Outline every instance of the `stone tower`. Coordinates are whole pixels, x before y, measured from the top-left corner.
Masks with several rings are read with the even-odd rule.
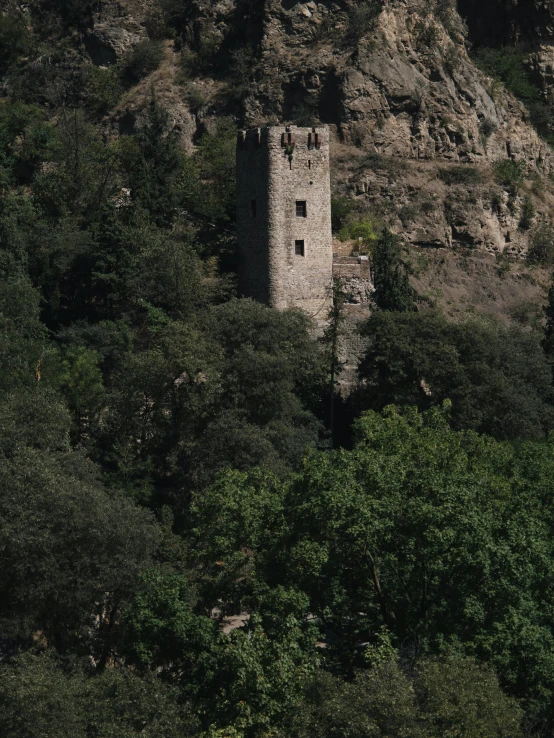
[[[237,223],[239,292],[277,309],[295,307],[303,309],[319,322],[325,321],[331,300],[332,270],[333,264],[331,226],[329,158],[329,132],[327,127],[307,128],[289,126],[260,128],[239,132],[237,144]]]

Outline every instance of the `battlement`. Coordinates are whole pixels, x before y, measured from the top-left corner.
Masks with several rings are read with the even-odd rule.
[[[324,126],[307,128],[292,126],[277,126],[240,131],[237,137],[237,225],[239,288],[241,293],[278,309],[300,307],[321,322],[326,319],[332,292],[332,258],[329,159],[329,130]]]
[[[270,142],[270,136],[273,140],[275,133],[280,134],[280,144],[282,149],[293,147],[306,148],[312,151],[321,149],[323,144],[328,147],[328,135],[325,137],[326,128],[300,128],[292,126],[286,126],[284,131],[277,127],[263,127],[254,129],[238,131],[237,140],[237,145],[240,150],[248,148],[257,148]]]

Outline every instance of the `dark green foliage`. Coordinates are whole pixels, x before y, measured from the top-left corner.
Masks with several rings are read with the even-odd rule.
[[[293,718],[293,734],[299,738],[309,738],[315,734],[324,738],[365,738],[369,735],[379,738],[442,738],[446,735],[477,735],[483,738],[515,738],[522,735],[521,729],[522,715],[515,703],[503,694],[494,674],[467,659],[440,660],[423,662],[416,670],[404,669],[392,658],[358,674],[353,682],[345,682],[324,672],[318,674],[308,690],[306,700]]]
[[[531,68],[526,55],[514,47],[489,48],[485,47],[478,48],[473,58],[475,62],[486,74],[503,83],[508,91],[515,95],[526,106],[529,111],[531,122],[537,130],[547,141],[551,141],[553,134],[552,129],[553,121],[552,112],[544,100],[539,87],[534,80]]]
[[[68,455],[67,418],[54,398],[48,401],[38,385],[35,390],[24,395],[7,397],[0,407],[2,425],[6,433],[1,446],[0,485],[4,492],[0,498],[2,565],[0,583],[2,607],[0,613],[4,633],[12,637],[27,637],[38,628],[59,646],[84,642],[98,654],[107,648],[117,612],[136,587],[139,570],[150,561],[158,540],[158,534],[150,515],[119,495],[109,495],[97,481],[94,467],[78,455]],[[15,435],[8,430],[16,417],[19,427]],[[38,428],[48,428],[45,438],[37,434]]]
[[[250,93],[252,84],[256,70],[256,60],[253,48],[247,46],[236,49],[230,53],[230,63],[229,67],[230,75],[230,98],[240,101],[245,99]]]
[[[88,659],[69,664],[50,652],[21,656],[8,665],[4,662],[0,670],[0,731],[5,738],[78,738],[132,738],[138,734],[150,738],[182,738],[198,734],[197,720],[180,704],[177,690],[150,674],[142,678],[127,669],[112,668],[96,675]]]
[[[495,131],[497,126],[492,120],[488,118],[484,118],[480,124],[480,131],[483,137],[486,139]]]
[[[217,64],[217,56],[220,48],[221,38],[211,31],[209,31],[205,25],[201,30],[198,42],[194,49],[185,47],[182,51],[181,58],[182,69],[185,75],[194,77],[204,75],[215,71]]]
[[[394,643],[402,644],[410,655],[410,644],[417,644],[418,653],[432,653],[446,648],[486,660],[497,669],[505,686],[524,699],[530,712],[550,720],[553,623],[545,613],[553,564],[549,483],[554,461],[551,443],[528,443],[516,448],[476,434],[451,431],[445,410],[434,410],[422,416],[412,409],[401,414],[391,407],[382,416],[369,412],[356,424],[357,442],[353,452],[313,453],[305,461],[302,471],[271,494],[276,482],[259,475],[228,474],[208,496],[196,499],[197,536],[209,570],[223,573],[218,583],[226,593],[229,582],[240,582],[243,601],[260,602],[261,611],[271,612],[278,591],[280,603],[295,601],[328,644],[321,658],[348,673],[354,664],[364,664],[359,644],[373,643],[385,624]],[[434,735],[465,720],[489,720],[489,732],[497,720],[516,719],[517,713],[495,688],[494,682],[472,665],[466,673],[454,665],[447,680],[430,667],[421,695]],[[366,655],[370,664],[379,663],[388,651],[378,644]],[[478,706],[488,680],[491,711],[487,714]],[[275,587],[271,606],[267,585]]]
[[[527,257],[530,262],[538,264],[549,265],[554,262],[554,230],[551,225],[546,223],[537,226],[531,234],[528,253]]]
[[[481,174],[475,167],[467,166],[452,166],[448,168],[444,168],[439,171],[439,177],[448,185],[462,184],[467,185],[477,184],[481,182]]]
[[[21,12],[13,12],[3,13],[0,17],[0,70],[4,72],[12,64],[21,56],[25,55],[30,49],[31,37],[28,30],[25,15]]]
[[[380,0],[362,0],[354,5],[350,11],[348,20],[349,20],[348,32],[350,36],[353,40],[358,41],[373,30],[377,18],[383,9]]]
[[[47,350],[47,334],[45,328],[38,319],[39,295],[31,286],[29,279],[12,266],[2,269],[0,261],[0,391],[10,391],[19,387],[32,385],[35,380],[35,375]]]
[[[168,129],[168,114],[158,103],[153,93],[144,120],[144,121],[126,152],[125,165],[129,175],[129,182],[132,198],[147,211],[154,222],[160,225],[167,225],[175,218],[178,201],[177,184],[182,159],[175,137]]]
[[[497,160],[493,165],[495,179],[497,183],[507,188],[509,192],[515,193],[523,181],[524,167],[523,163],[512,159]]]
[[[518,226],[522,230],[529,230],[532,224],[536,212],[531,198],[529,195],[525,195],[522,205],[521,209],[520,218]]]
[[[542,344],[544,351],[548,360],[551,364],[554,362],[554,274],[549,288],[547,304],[545,308],[546,325],[545,326]]]
[[[92,65],[83,71],[85,91],[85,96],[84,103],[87,109],[95,116],[100,116],[105,114],[117,104],[122,92],[120,79],[116,69],[112,68],[105,69]]]
[[[372,255],[373,280],[375,291],[373,296],[377,306],[383,310],[392,311],[415,311],[415,292],[410,284],[407,272],[402,261],[401,241],[398,236],[393,235],[389,230],[385,229],[373,248]]]
[[[380,410],[389,404],[415,404],[422,408],[441,403],[445,399],[452,400],[452,421],[455,427],[489,433],[499,438],[541,438],[552,425],[552,392],[549,368],[540,349],[537,336],[515,328],[507,330],[499,326],[472,321],[459,324],[450,323],[440,315],[428,312],[415,314],[376,313],[369,320],[364,330],[369,342],[367,353],[359,368],[366,385],[361,401],[365,406]]]
[[[157,40],[146,39],[139,42],[127,54],[123,59],[121,64],[122,76],[129,83],[135,83],[147,76],[158,68],[163,58],[163,46],[161,42]]]
[[[195,690],[207,676],[213,665],[218,633],[217,622],[203,615],[196,615],[191,611],[197,597],[184,576],[176,574],[164,574],[152,570],[143,576],[142,584],[125,616],[127,648],[132,659],[139,665],[169,669],[175,678],[184,671],[190,684],[189,689]]]
[[[354,219],[349,200],[333,201],[333,228],[372,254],[377,306],[368,326],[369,349],[357,411],[410,402],[431,412],[389,410],[357,420],[355,449],[329,451],[330,393],[341,366],[342,295],[337,288],[330,327],[318,342],[304,313],[274,310],[233,297],[236,119],[221,118],[198,138],[194,156],[185,155],[170,119],[153,93],[142,111],[114,110],[123,87],[145,78],[161,62],[163,38],[173,37],[188,76],[218,73],[233,107],[245,100],[257,71],[257,38],[243,19],[260,16],[260,7],[238,5],[233,36],[200,21],[194,4],[165,0],[145,11],[148,36],[122,62],[104,69],[89,62],[91,17],[100,7],[85,0],[46,0],[0,18],[3,88],[0,110],[0,522],[0,733],[8,738],[159,738],[266,738],[320,736],[440,738],[446,735],[518,738],[520,714],[502,690],[520,699],[529,724],[541,738],[552,736],[553,630],[550,597],[553,570],[551,492],[554,465],[550,441],[542,440],[552,425],[550,368],[552,308],[548,306],[544,358],[537,347],[538,317],[528,304],[512,312],[528,333],[473,323],[454,326],[434,315],[416,313],[401,244],[371,213]],[[523,166],[508,160],[495,170],[515,213]],[[351,39],[357,42],[370,33],[380,6],[366,3],[352,12]],[[396,159],[371,152],[359,163],[396,179],[403,169]],[[530,260],[550,260],[549,234],[534,225]],[[472,167],[445,169],[447,185],[478,183]],[[441,0],[431,11],[456,31],[452,2]],[[184,79],[184,93],[195,110],[202,107],[199,82]],[[518,441],[512,445],[475,435],[475,428]],[[420,29],[423,42],[437,34],[431,18]],[[299,120],[314,117],[311,105],[292,112]],[[431,408],[451,397],[451,412]],[[416,207],[432,212],[434,204],[415,199]],[[454,67],[452,48],[444,60]]]
[[[350,199],[344,196],[336,196],[331,199],[331,219],[332,229],[334,233],[338,232],[343,226],[347,217],[353,211],[354,204]]]
[[[34,178],[34,194],[38,205],[50,216],[54,218],[73,216],[90,222],[99,217],[101,209],[116,191],[115,167],[118,155],[116,148],[105,144],[81,111],[75,110],[70,111],[64,110],[49,147],[48,154],[49,165]]]
[[[99,444],[107,458],[116,462],[121,474],[130,461],[137,472],[149,470],[164,484],[180,485],[185,479],[189,485],[204,487],[219,470],[231,465],[242,470],[260,464],[283,474],[299,464],[305,447],[317,444],[322,428],[315,414],[320,415],[320,392],[326,377],[321,354],[307,332],[309,323],[305,315],[292,312],[277,313],[249,300],[236,300],[211,309],[199,317],[196,328],[165,319],[162,313],[151,313],[150,335],[144,351],[127,357],[114,376],[108,411],[98,429]]]

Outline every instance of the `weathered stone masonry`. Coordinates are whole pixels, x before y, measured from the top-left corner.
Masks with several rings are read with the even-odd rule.
[[[333,263],[331,225],[329,158],[329,132],[326,127],[302,128],[289,126],[262,128],[239,132],[237,144],[237,220],[239,292],[278,309],[296,307],[304,310],[319,322],[325,321],[330,307]]]

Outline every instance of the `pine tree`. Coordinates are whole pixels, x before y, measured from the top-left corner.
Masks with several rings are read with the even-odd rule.
[[[407,272],[401,258],[401,243],[399,237],[391,233],[390,229],[385,229],[375,247],[372,260],[373,272],[373,280],[375,289],[374,299],[378,307],[384,310],[403,312],[410,312],[416,310],[415,301],[416,293],[410,284]]]
[[[543,349],[548,358],[552,361],[554,360],[554,274],[553,272],[551,285],[549,289],[547,306],[545,308],[546,322],[542,344]]]
[[[154,222],[161,226],[168,226],[174,218],[177,202],[175,179],[181,167],[182,159],[175,137],[169,130],[169,115],[158,103],[154,94],[152,95],[145,120],[136,137],[139,150],[139,159],[131,171],[131,193],[134,200],[147,210]]]

